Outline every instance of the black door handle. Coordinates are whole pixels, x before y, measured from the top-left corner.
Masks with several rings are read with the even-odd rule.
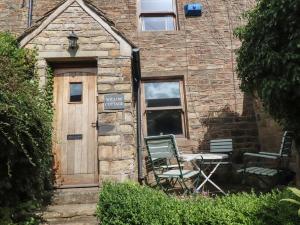
[[[91,123],[91,126],[97,129],[98,129],[99,125],[98,126],[98,121],[97,121],[93,123]]]

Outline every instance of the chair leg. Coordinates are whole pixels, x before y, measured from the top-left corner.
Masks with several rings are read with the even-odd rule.
[[[241,183],[244,185],[246,185],[246,182],[248,175],[245,171],[244,169],[244,172],[242,174],[242,179]]]
[[[168,192],[168,188],[164,187],[161,183],[161,179],[159,177],[155,176],[156,178],[157,186],[166,193]]]
[[[273,185],[274,181],[273,183],[271,179],[271,183],[266,181],[264,178],[265,177],[257,176],[257,177],[261,182],[262,180],[263,185],[264,184],[267,189],[268,189],[273,186]]]
[[[194,181],[191,181],[193,186],[193,190],[186,185],[186,182],[192,178],[186,179],[182,179],[182,182],[184,186],[184,194],[193,194],[191,193],[195,192],[196,188],[200,184],[200,180],[201,178],[200,173],[195,179]]]
[[[175,186],[178,181],[178,178],[172,178],[170,179],[166,179],[168,183],[168,188],[166,188],[168,192],[172,189],[174,190]]]
[[[242,177],[242,184],[244,184],[245,186],[248,177],[248,173],[246,171],[247,166],[248,162],[246,157],[244,155],[243,163],[244,161],[243,165],[243,169],[244,169]]]
[[[171,182],[173,187],[175,187],[176,183],[178,182],[178,178],[175,179],[175,181],[173,177],[171,180]]]
[[[193,184],[196,191],[196,188],[200,185],[200,181],[201,179],[200,172],[199,174],[196,178]]]
[[[182,179],[182,182],[184,186],[184,191],[183,189],[184,193],[182,194],[189,194],[190,192],[190,191],[187,185],[186,184],[184,179]]]
[[[185,192],[185,188],[183,184],[182,179],[178,178],[178,182],[180,186],[182,191],[183,191],[183,194]]]

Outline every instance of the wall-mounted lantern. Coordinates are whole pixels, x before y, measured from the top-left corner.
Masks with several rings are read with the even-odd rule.
[[[78,37],[74,32],[73,30],[69,35],[68,37],[69,43],[69,49],[76,49],[78,48],[78,44],[77,43]]]

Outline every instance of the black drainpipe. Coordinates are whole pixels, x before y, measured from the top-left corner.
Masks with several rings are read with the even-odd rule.
[[[141,78],[140,57],[140,51],[138,48],[134,48],[132,53],[133,59],[132,68],[133,66],[133,85],[134,95],[136,103],[136,109],[137,129],[137,151],[138,171],[138,180],[141,185],[143,181],[144,180],[143,173],[143,168],[142,163],[143,165],[142,152],[142,147],[141,118],[141,95],[140,84]]]
[[[30,27],[32,24],[32,20],[33,6],[33,0],[29,0],[28,15],[28,22],[27,26]]]

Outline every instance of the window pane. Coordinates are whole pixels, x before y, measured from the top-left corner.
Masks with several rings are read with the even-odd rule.
[[[161,17],[141,17],[142,25],[142,30],[145,31],[166,31],[175,30],[175,21],[173,16],[163,16]]]
[[[169,31],[175,30],[175,21],[172,17],[172,20],[166,20],[166,30]]]
[[[82,83],[70,83],[70,102],[81,102],[82,100]]]
[[[170,12],[174,11],[173,4],[173,0],[141,0],[141,11],[144,12]]]
[[[168,134],[172,134],[176,135],[183,134],[182,123],[181,110],[165,110],[163,111],[147,111],[147,134],[151,136],[152,135]]]
[[[179,82],[154,82],[150,83],[146,83],[144,84],[145,90],[145,94],[146,106],[149,107],[156,107],[175,106],[179,106],[181,105],[180,96],[180,86]]]

